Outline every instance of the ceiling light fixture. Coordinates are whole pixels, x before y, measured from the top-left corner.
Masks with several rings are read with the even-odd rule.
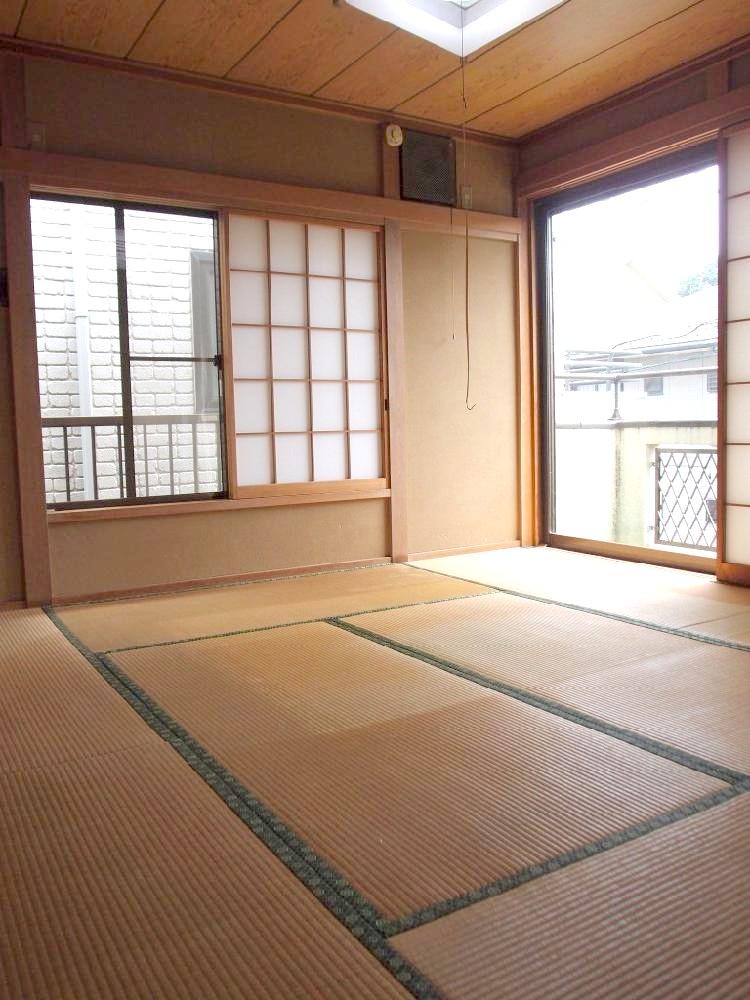
[[[504,36],[532,20],[562,4],[566,0],[345,0],[348,4],[430,42],[458,56],[468,56],[483,46]]]

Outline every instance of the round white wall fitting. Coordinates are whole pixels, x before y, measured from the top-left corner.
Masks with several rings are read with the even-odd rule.
[[[403,132],[400,126],[396,124],[390,124],[386,126],[385,133],[386,144],[391,147],[400,147],[403,143]]]

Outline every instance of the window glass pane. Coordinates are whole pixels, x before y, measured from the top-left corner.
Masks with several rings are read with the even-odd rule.
[[[321,382],[312,384],[313,426],[313,430],[344,430],[346,421],[345,410],[344,384],[335,382]]]
[[[310,481],[311,476],[310,465],[310,448],[309,437],[305,434],[284,434],[275,437],[276,455],[277,483],[293,483]]]
[[[342,434],[330,434],[313,434],[313,446],[315,477],[315,481],[336,481],[345,479],[347,474],[346,467],[346,436]]]
[[[339,331],[311,330],[311,373],[313,378],[338,379],[344,379],[344,345],[343,334]]]
[[[377,251],[376,234],[371,231],[360,229],[347,229],[345,236],[345,249],[346,271],[347,277],[375,280],[377,277]]]
[[[273,343],[273,374],[275,378],[307,378],[307,335],[305,330],[275,329],[272,331]]]
[[[214,271],[214,220],[209,218],[125,208],[124,215],[130,349],[134,355],[176,355],[205,357],[217,354],[216,279]]]
[[[380,374],[379,369],[380,365],[379,356],[379,334],[355,333],[349,332],[347,336],[348,350],[348,371],[350,379],[378,379]]]
[[[248,382],[236,381],[234,388],[235,414],[235,428],[238,433],[249,432],[253,433],[270,431],[271,427],[270,418],[270,396],[268,383],[259,382]]]
[[[271,279],[271,317],[273,325],[288,326],[304,326],[307,321],[306,294],[305,279],[301,277],[272,274]]]
[[[269,484],[273,481],[272,454],[272,440],[270,435],[239,435],[236,440],[237,476],[239,486]]]
[[[275,430],[280,431],[305,431],[309,429],[309,417],[308,384],[304,382],[275,382],[273,387]]]
[[[346,281],[346,292],[347,328],[351,329],[374,330],[378,328],[378,304],[377,299],[378,291],[377,284],[359,281]]]
[[[43,425],[43,447],[47,503],[59,503],[119,499],[122,482],[117,454],[117,435],[122,423],[122,406],[114,210],[108,206],[64,202],[34,197],[31,202],[31,219],[40,402]],[[65,418],[77,420],[112,418],[112,423],[105,426],[48,426]]]
[[[381,449],[381,437],[378,432],[350,433],[351,479],[360,479],[380,478],[382,474]]]
[[[380,424],[380,397],[378,383],[349,383],[349,427],[353,430],[373,430],[378,428]]]
[[[306,270],[305,237],[304,225],[298,223],[272,220],[270,224],[270,258],[272,271],[290,272],[298,274],[304,274]]]
[[[270,374],[269,367],[269,329],[261,327],[250,327],[234,326],[232,332],[232,348],[233,352],[232,363],[235,377],[256,378],[265,378]]]
[[[309,282],[310,308],[310,325],[315,327],[332,328],[343,328],[343,311],[341,282],[333,279],[310,277]]]
[[[309,273],[315,275],[324,275],[337,276],[341,275],[342,258],[341,253],[341,230],[330,226],[323,226],[309,225],[308,230],[309,262]]]
[[[256,270],[267,270],[267,255],[266,224],[265,220],[253,218],[248,216],[232,215],[229,222],[229,268]]]
[[[232,271],[230,275],[231,320],[234,324],[255,324],[262,325],[268,323],[268,306],[267,279],[266,275],[236,271]]]

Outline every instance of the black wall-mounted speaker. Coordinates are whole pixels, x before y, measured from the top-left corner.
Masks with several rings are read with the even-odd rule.
[[[407,129],[404,133],[404,138],[400,153],[401,197],[410,200],[452,206],[456,205],[455,145],[452,139],[444,136]]]

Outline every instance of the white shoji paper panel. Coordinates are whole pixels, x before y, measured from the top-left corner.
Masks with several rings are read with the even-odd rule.
[[[730,196],[750,191],[750,130],[731,137],[728,142],[727,194]]]
[[[371,231],[360,229],[347,229],[345,240],[345,258],[346,276],[356,278],[375,280],[377,276],[377,249],[376,234]]]
[[[346,281],[346,290],[347,327],[351,329],[374,330],[378,329],[378,286],[374,283],[359,281]]]
[[[374,430],[380,427],[380,395],[378,383],[349,383],[349,427],[353,430]]]
[[[254,270],[265,270],[267,266],[266,221],[246,216],[232,215],[229,220],[229,269],[236,268]]]
[[[333,279],[310,277],[309,282],[310,308],[310,325],[322,328],[343,328],[343,307],[341,281]]]
[[[312,225],[308,227],[309,267],[310,274],[319,275],[340,276],[342,265],[341,238],[341,230],[330,226],[320,226]]]
[[[750,565],[750,508],[737,506],[726,506],[726,558],[728,562]]]
[[[729,259],[746,256],[750,256],[750,194],[728,200],[727,221],[727,255]]]
[[[332,430],[344,430],[346,425],[344,383],[336,382],[318,382],[312,384],[313,430],[317,431]]]
[[[324,379],[344,379],[344,340],[342,331],[322,330],[311,330],[311,372],[313,378]]]
[[[273,376],[278,379],[297,378],[307,378],[307,334],[305,329],[274,329],[272,331],[273,359]]]
[[[729,504],[743,504],[750,505],[750,445],[731,445],[727,445],[726,458],[726,499]]]
[[[728,385],[727,390],[727,426],[726,430],[727,442],[732,443],[750,443],[750,385],[744,384],[742,385]]]
[[[262,382],[248,382],[236,381],[234,387],[235,409],[235,428],[238,433],[247,432],[253,433],[270,431],[270,401],[269,384]]]
[[[275,429],[279,431],[309,431],[309,415],[308,384],[304,382],[275,382],[273,386],[274,401]]]
[[[234,324],[267,324],[269,319],[268,312],[267,279],[265,275],[233,270],[230,274],[231,319]]]
[[[730,321],[750,319],[750,259],[730,261],[727,266],[727,319]]]
[[[360,432],[350,434],[350,447],[351,479],[363,479],[380,478],[382,474],[381,441],[381,436],[379,432]]]
[[[750,381],[750,320],[747,321],[727,324],[727,379],[728,383]]]
[[[237,477],[239,486],[258,485],[265,485],[273,481],[272,454],[272,440],[270,435],[252,435],[250,436],[238,436],[236,440]]]
[[[376,379],[380,377],[379,334],[359,333],[349,332],[347,336],[348,348],[348,373],[350,379]]]
[[[280,221],[271,221],[269,225],[270,235],[270,262],[272,271],[291,272],[298,274],[304,274],[306,270],[305,231],[304,225],[299,223]]]
[[[290,326],[304,326],[307,321],[306,294],[306,286],[304,277],[285,275],[271,274],[271,321],[273,325]]]
[[[278,435],[275,440],[277,481],[281,483],[294,483],[311,481],[309,436],[304,434]]]
[[[232,330],[232,357],[233,373],[235,377],[254,378],[265,378],[269,376],[269,355],[268,342],[269,332],[267,328],[234,326]]]
[[[346,434],[313,434],[314,473],[316,481],[337,481],[346,479],[347,474],[346,463]]]

